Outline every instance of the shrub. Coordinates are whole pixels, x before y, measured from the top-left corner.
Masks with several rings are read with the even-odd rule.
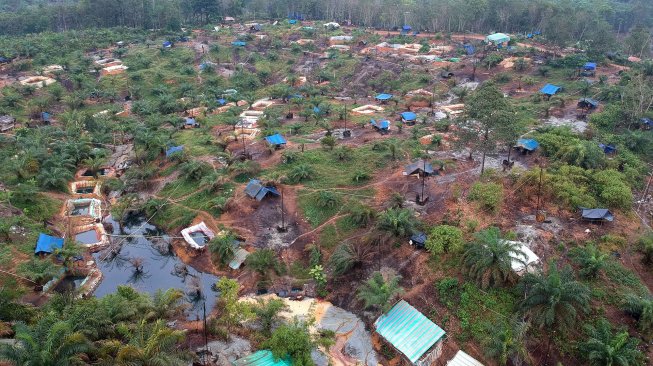
[[[489,210],[493,212],[498,211],[503,199],[502,185],[495,183],[485,183],[477,182],[473,184],[468,197],[470,200],[478,202],[483,210]]]
[[[613,208],[626,209],[631,208],[633,201],[633,196],[630,187],[624,182],[624,178],[622,174],[615,170],[609,169],[611,170],[598,171],[593,175],[594,181],[594,188],[600,198],[606,205]]]
[[[458,252],[462,250],[464,244],[462,231],[456,227],[448,225],[439,225],[432,229],[425,245],[428,251],[436,254],[454,252]]]

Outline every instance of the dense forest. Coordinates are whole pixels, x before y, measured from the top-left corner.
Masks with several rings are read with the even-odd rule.
[[[308,0],[293,1],[283,0],[166,0],[157,1],[137,0],[65,0],[61,1],[41,0],[34,1],[18,0],[2,0],[0,4],[0,34],[15,34],[88,28],[122,26],[147,29],[156,28],[178,29],[182,25],[206,24],[219,21],[226,16],[234,16],[246,18],[283,18],[291,14],[306,19],[330,19],[357,25],[388,28],[409,23],[416,29],[436,31],[459,32],[465,31],[478,32],[494,31],[523,32],[540,30],[556,38],[567,40],[582,41],[612,30],[622,34],[637,25],[650,26],[653,13],[653,2],[646,0],[602,0],[598,1],[546,0],[407,0],[403,1],[379,0],[330,0],[326,1]]]

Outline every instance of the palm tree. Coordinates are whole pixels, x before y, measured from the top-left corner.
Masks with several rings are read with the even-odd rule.
[[[317,205],[321,208],[325,209],[329,209],[333,208],[337,206],[339,202],[339,200],[333,192],[329,191],[320,191],[317,198]]]
[[[637,319],[639,329],[645,333],[650,333],[653,328],[653,298],[648,296],[644,297],[638,296],[634,294],[630,294],[626,296],[623,306],[622,307],[625,311],[627,313]]]
[[[515,283],[517,276],[512,267],[513,261],[519,261],[525,266],[526,255],[520,249],[519,243],[507,241],[501,238],[499,228],[492,227],[475,234],[475,240],[469,243],[463,256],[463,263],[467,270],[468,275],[474,279],[483,289],[508,283]]]
[[[229,234],[230,235],[222,235],[214,237],[209,243],[208,248],[211,253],[218,257],[220,263],[224,265],[230,262],[233,258],[235,254],[234,240],[235,240],[234,236]]]
[[[397,237],[405,237],[413,233],[413,230],[415,226],[415,219],[412,212],[406,209],[388,209],[381,214],[377,224],[379,229]]]
[[[57,266],[49,258],[43,259],[33,258],[32,260],[22,263],[18,266],[18,273],[40,285],[44,284],[55,276],[59,274],[61,268]]]
[[[84,335],[79,332],[74,332],[71,326],[68,322],[55,319],[51,316],[45,316],[35,325],[31,327],[21,323],[16,326],[15,345],[0,344],[0,361],[7,361],[11,364],[19,366],[40,366],[84,364],[83,359],[85,355],[91,348],[90,344]]]
[[[377,212],[372,208],[368,206],[360,205],[350,205],[349,208],[349,212],[350,218],[354,223],[360,227],[366,227],[372,224],[372,222],[377,218]]]
[[[73,178],[73,174],[68,170],[62,167],[54,167],[47,168],[42,170],[38,176],[38,180],[40,184],[43,188],[50,189],[54,189],[62,191],[66,191],[68,182],[70,180]]]
[[[342,275],[348,272],[355,267],[370,262],[373,258],[372,246],[363,244],[341,243],[336,249],[329,260],[329,264],[335,275]]]
[[[116,340],[110,340],[101,342],[100,351],[101,364],[125,366],[138,365],[147,366],[170,365],[184,365],[188,364],[188,358],[184,353],[179,351],[177,347],[185,338],[185,332],[181,330],[177,330],[168,328],[163,320],[158,320],[152,324],[147,324],[143,319],[135,330],[126,334],[127,342],[126,344]]]
[[[181,290],[172,288],[164,291],[158,289],[152,298],[152,311],[147,318],[154,319],[167,319],[182,314],[185,309],[189,305],[184,301],[184,294]]]
[[[644,364],[644,355],[637,348],[639,341],[635,338],[630,337],[626,329],[614,334],[610,324],[605,318],[598,320],[596,326],[586,325],[585,330],[589,337],[585,342],[581,343],[579,348],[591,366],[631,366]]]
[[[288,175],[289,180],[292,182],[299,182],[310,179],[314,173],[313,169],[310,165],[304,164],[299,164],[292,168]]]
[[[271,249],[267,248],[258,250],[248,256],[246,260],[246,265],[250,267],[264,277],[267,277],[270,269],[274,269],[276,273],[280,272],[280,265],[276,257],[276,253]]]
[[[586,313],[589,309],[590,292],[586,285],[574,279],[573,271],[569,265],[560,270],[555,263],[550,263],[548,273],[535,274],[527,273],[520,284],[520,289],[524,292],[525,296],[520,306],[538,327],[549,329],[555,327],[563,329],[573,326],[580,313]]]
[[[517,318],[510,320],[510,324],[501,323],[491,327],[492,331],[487,334],[492,334],[491,338],[485,342],[484,349],[487,356],[496,360],[499,365],[507,365],[509,361],[516,366],[527,363],[530,358],[526,345],[526,340],[528,331],[530,324]]]
[[[270,336],[273,325],[279,321],[279,313],[287,308],[287,306],[281,299],[274,299],[266,300],[259,298],[252,309],[261,324],[263,334],[268,337]]]
[[[603,253],[591,243],[586,246],[581,248],[574,248],[570,254],[575,261],[580,264],[581,268],[579,272],[582,277],[593,279],[597,277],[599,273],[606,265],[609,257],[608,254]]]
[[[386,280],[380,272],[377,271],[372,274],[368,280],[361,285],[358,291],[357,297],[364,302],[365,308],[377,308],[384,312],[388,311],[392,306],[392,300],[403,293],[403,289],[399,284],[401,277],[393,274],[390,274]]]

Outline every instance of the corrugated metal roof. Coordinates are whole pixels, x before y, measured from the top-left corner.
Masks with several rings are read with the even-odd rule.
[[[445,335],[445,331],[438,326],[405,301],[401,300],[387,313],[381,316],[376,320],[375,325],[376,331],[380,335],[408,358],[414,364],[437,342]]]
[[[453,359],[452,359],[447,362],[447,366],[482,366],[484,365],[466,353],[461,350],[459,350],[456,354]]]
[[[246,357],[237,360],[233,362],[233,366],[290,366],[293,364],[287,359],[275,359],[271,351],[267,350],[260,350]]]
[[[233,259],[229,262],[229,267],[235,270],[239,268],[244,262],[249,254],[250,253],[246,250],[241,248],[238,248],[235,253]]]

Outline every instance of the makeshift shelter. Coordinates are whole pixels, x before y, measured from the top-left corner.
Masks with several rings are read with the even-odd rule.
[[[390,100],[393,96],[392,94],[381,93],[376,96],[375,99],[376,100],[380,102],[386,102]]]
[[[406,166],[405,167],[403,175],[412,175],[417,174],[421,176],[424,175],[429,176],[437,174],[437,171],[433,168],[432,164],[424,160],[420,160]]]
[[[464,44],[463,47],[467,55],[473,55],[475,53],[475,49],[473,45],[469,44]]]
[[[527,272],[533,271],[540,262],[539,258],[524,242],[511,241],[505,240],[506,243],[514,244],[518,245],[520,250],[524,253],[524,256],[518,256],[511,252],[511,267],[513,271],[519,275],[523,275]]]
[[[184,146],[182,145],[178,146],[171,146],[166,150],[165,155],[167,157],[169,157],[177,153],[181,153],[183,150]]]
[[[612,154],[616,153],[617,150],[615,146],[611,144],[606,145],[602,143],[599,143],[599,147],[603,150],[605,154]]]
[[[417,115],[413,112],[408,111],[406,112],[401,113],[401,118],[402,122],[409,124],[414,124],[417,118]]]
[[[375,321],[374,326],[377,333],[403,356],[411,365],[424,366],[431,365],[440,355],[442,351],[442,339],[445,335],[445,331],[405,301],[401,300],[393,306],[390,311],[382,315]]]
[[[322,25],[327,28],[336,29],[340,28],[340,24],[336,22],[329,22]]]
[[[240,268],[245,261],[249,254],[249,252],[248,251],[244,249],[239,247],[239,242],[236,242],[237,249],[236,249],[233,257],[229,264],[228,264],[230,268],[236,270]]]
[[[614,216],[608,209],[596,208],[592,209],[586,208],[581,208],[581,218],[588,221],[607,221],[611,222],[614,220]]]
[[[7,58],[0,56],[0,64],[9,63],[11,60]]]
[[[274,148],[279,148],[287,143],[283,136],[278,133],[273,135],[265,137],[266,142],[270,145],[276,147]]]
[[[15,126],[16,119],[11,116],[5,115],[4,116],[0,116],[0,132],[6,132],[13,129]]]
[[[224,21],[227,22],[235,22],[235,18],[234,17],[226,16],[225,18],[224,16]]]
[[[166,41],[162,43],[162,47],[165,48],[171,48],[173,45],[174,44],[170,41]]]
[[[444,71],[441,71],[440,76],[445,79],[448,79],[454,76],[454,73],[446,70],[442,70]]]
[[[409,240],[409,244],[421,249],[422,248],[424,248],[427,238],[426,234],[422,232],[418,232],[413,234]]]
[[[581,73],[582,76],[594,76],[596,70],[597,64],[593,62],[588,62],[583,66],[583,70]]]
[[[196,118],[188,117],[185,120],[185,124],[183,125],[187,128],[199,128],[200,126],[200,124],[194,119]]]
[[[275,358],[271,351],[267,350],[260,350],[252,354],[243,358],[237,360],[232,363],[233,366],[291,366],[292,364],[289,358],[279,359]]]
[[[231,45],[235,47],[245,47],[247,44],[247,42],[243,41],[235,41],[231,42]]]
[[[277,189],[273,186],[264,186],[261,181],[256,179],[252,179],[248,184],[245,189],[245,193],[252,198],[254,198],[258,201],[261,201],[269,194],[276,197],[281,196]]]
[[[295,19],[290,19],[289,18],[288,23],[292,25],[297,24],[297,20]]]
[[[220,98],[216,100],[217,103],[221,106],[227,105],[225,104],[227,103],[226,99],[222,98]]]
[[[491,43],[497,46],[503,45],[507,45],[510,41],[510,37],[508,35],[501,33],[497,33],[489,35],[485,38],[487,43]]]
[[[641,118],[640,122],[645,129],[649,129],[653,128],[653,120],[645,117],[646,118]]]
[[[35,254],[39,255],[42,254],[49,254],[53,253],[57,249],[62,249],[64,244],[64,239],[62,238],[52,236],[42,233],[40,233],[37,241],[35,250]]]
[[[531,152],[535,150],[539,147],[539,143],[536,140],[532,139],[518,139],[517,144],[514,146],[523,150]]]
[[[370,125],[378,131],[383,134],[388,132],[390,127],[390,123],[388,120],[384,120],[377,123],[374,119],[370,119]]]
[[[181,231],[182,236],[188,245],[195,249],[201,249],[207,245],[209,241],[213,239],[215,235],[212,230],[209,229],[204,222],[186,228]]]
[[[600,103],[596,100],[591,98],[581,98],[578,103],[577,105],[579,108],[586,109],[594,109],[598,107]]]
[[[44,123],[49,124],[51,121],[51,116],[49,112],[42,112],[41,114],[41,118]]]
[[[447,361],[447,366],[482,366],[484,365],[466,353],[461,350],[459,350],[456,354],[451,360]]]
[[[540,91],[542,93],[550,97],[551,96],[555,95],[557,93],[561,90],[561,87],[554,85],[550,84],[546,84]]]

